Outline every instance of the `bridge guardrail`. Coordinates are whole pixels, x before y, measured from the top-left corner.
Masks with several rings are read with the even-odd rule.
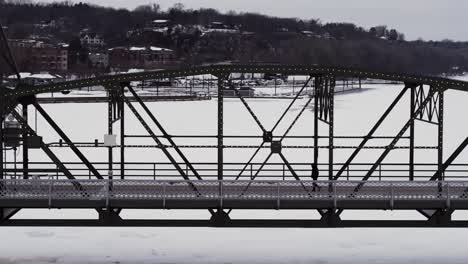
[[[200,181],[159,181],[137,180],[0,180],[0,201],[28,202],[34,204],[38,203],[51,208],[57,203],[82,201],[107,206],[115,202],[138,203],[143,201],[150,202],[161,202],[164,208],[169,201],[192,202],[202,201],[221,206],[227,202],[247,202],[267,201],[280,209],[283,203],[326,202],[334,207],[338,208],[341,203],[350,202],[363,202],[385,203],[385,208],[393,209],[396,202],[435,202],[450,208],[453,202],[460,201],[468,204],[468,182],[401,182],[393,181],[379,182],[369,181],[365,182],[355,181],[213,181],[206,180]]]
[[[177,180],[181,179],[181,176],[171,163],[163,162],[125,162],[125,179]],[[386,181],[387,180],[404,180],[408,179],[408,164],[400,163],[382,163],[377,169],[373,175],[372,180]],[[57,179],[64,178],[63,173],[51,162],[30,162],[28,172],[31,177],[47,178],[54,177]],[[282,163],[271,163],[266,165],[255,179],[268,180],[290,180],[292,176],[286,165]],[[341,178],[344,180],[361,180],[372,164],[360,163],[354,163],[347,167]],[[444,172],[445,180],[462,181],[468,177],[468,164],[453,164]],[[209,180],[213,180],[218,178],[217,171],[217,163],[199,163],[191,163],[202,178]],[[71,173],[78,179],[93,179],[94,175],[89,170],[86,166],[78,162],[64,162],[64,164]],[[427,180],[431,178],[438,169],[438,164],[414,164],[415,180]],[[225,163],[224,170],[224,179],[229,180],[235,179],[246,165],[243,163]],[[5,170],[6,174],[6,178],[19,178],[23,177],[23,163],[6,162]],[[311,179],[312,168],[312,164],[308,163],[291,163],[291,164],[298,176],[305,180]],[[262,164],[258,163],[251,163],[246,168],[239,179],[244,180],[251,180]],[[103,175],[107,175],[109,167],[108,163],[104,162],[96,162],[92,165]],[[324,179],[328,178],[328,164],[318,164],[320,178]],[[117,162],[113,164],[114,172],[114,179],[120,178],[120,163]],[[177,164],[191,177],[193,176],[187,165],[183,163]],[[343,164],[334,163],[334,173],[337,173]]]

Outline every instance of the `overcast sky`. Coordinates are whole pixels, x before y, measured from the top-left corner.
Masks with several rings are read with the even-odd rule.
[[[385,24],[406,34],[408,40],[416,39],[420,37],[426,40],[432,39],[437,40],[448,39],[468,41],[468,0],[158,0],[71,0],[77,2],[88,2],[106,6],[121,7],[132,9],[141,4],[158,3],[165,9],[179,2],[183,3],[188,8],[215,8],[222,11],[232,10],[245,12],[250,11],[271,15],[283,17],[317,18],[324,22],[352,22],[367,28],[376,25]],[[50,2],[54,0],[43,0]]]

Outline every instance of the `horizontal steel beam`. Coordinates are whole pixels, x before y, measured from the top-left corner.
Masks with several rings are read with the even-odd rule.
[[[109,76],[103,76],[90,79],[84,79],[44,85],[28,87],[24,87],[21,89],[12,90],[6,93],[6,97],[16,98],[43,93],[56,92],[94,86],[115,84],[116,83],[157,79],[173,78],[207,74],[212,74],[216,76],[231,73],[280,73],[294,75],[303,75],[318,76],[329,75],[337,77],[347,77],[366,78],[414,83],[439,86],[462,91],[468,91],[468,83],[460,81],[437,77],[432,77],[398,73],[388,73],[369,70],[356,69],[339,67],[326,67],[314,65],[281,65],[269,64],[235,65],[231,64],[229,65],[220,65],[202,66],[176,70],[167,70],[115,75]]]
[[[205,180],[187,181],[109,180],[1,180],[0,203],[3,207],[10,208],[107,208],[111,207],[131,209],[208,209],[212,208],[229,209],[351,209],[385,210],[432,209],[468,210],[468,197],[465,192],[468,182],[404,182],[400,181],[386,182],[367,182],[337,181],[212,181]],[[350,195],[357,186],[362,186],[361,191]],[[86,193],[75,188],[77,183],[85,189]],[[193,193],[193,187],[199,191]]]

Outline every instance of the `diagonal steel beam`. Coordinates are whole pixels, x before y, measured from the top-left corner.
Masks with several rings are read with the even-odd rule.
[[[308,85],[313,77],[314,76],[310,76],[309,78],[296,96],[293,100],[289,105],[277,122],[273,127],[271,131],[275,131],[276,129],[289,111],[297,100],[304,90]]]
[[[180,174],[185,180],[189,181],[190,179],[174,158],[169,152],[166,147],[159,139],[154,133],[147,123],[144,120],[135,108],[128,99],[127,97],[123,96],[124,99],[129,108],[134,114],[153,139],[173,165]]]
[[[41,142],[41,148],[45,153],[53,162],[57,167],[69,180],[76,180],[76,179],[72,174],[60,160],[50,149],[44,142]],[[16,110],[12,112],[12,113],[16,120],[22,125],[24,125],[30,135],[37,136],[37,133],[33,130]],[[74,185],[77,190],[84,191],[84,190],[81,184],[75,181],[72,182],[73,186]],[[23,144],[27,144],[28,143],[23,142]]]
[[[130,85],[127,87],[137,101],[143,108],[167,139],[184,161],[189,167],[196,177],[200,180],[202,179],[192,165],[181,151],[161,124],[157,120],[138,95]],[[126,103],[130,109],[145,128],[150,135],[161,148],[165,154],[176,168],[181,175],[185,180],[190,180],[186,174],[167,150],[167,149],[158,138],[151,129],[141,116],[136,110],[122,91],[122,101]],[[193,183],[189,182],[190,187],[199,195],[202,195]],[[215,212],[211,209],[207,210],[213,215]],[[123,114],[120,118],[124,119]],[[122,105],[122,114],[123,112],[123,103]]]
[[[238,180],[242,175],[250,164],[251,164],[253,160],[263,147],[265,144],[265,142],[262,142],[262,143],[256,150],[249,160],[245,165],[241,171],[238,175],[235,180]]]
[[[20,80],[20,76],[19,71],[13,56],[10,48],[8,44],[8,40],[1,24],[0,25],[0,46],[2,53],[2,55],[5,61],[17,77],[18,80]]]
[[[292,175],[297,181],[301,181],[301,180],[298,175],[295,171],[292,166],[286,158],[282,153],[279,153],[280,158],[281,158],[287,167],[289,171],[290,171]]]
[[[283,141],[284,139],[305,111],[308,105],[311,103],[312,99],[311,97],[306,104],[304,106],[300,112],[292,123],[282,137],[280,141]],[[262,149],[266,142],[263,142],[256,150],[249,160],[245,165],[239,174],[236,178],[236,180],[238,180],[247,168],[248,166],[253,160],[259,152]],[[302,90],[306,87],[305,85],[299,94],[303,91]],[[272,130],[273,131],[275,128],[272,129]]]
[[[100,179],[104,179],[101,175],[97,170],[89,161],[70,139],[60,128],[48,114],[37,102],[34,102],[33,105],[44,118],[52,127],[59,135],[68,145],[71,149],[80,159],[94,175],[96,178]]]
[[[173,140],[171,136],[167,132],[161,124],[155,117],[146,105],[141,99],[131,86],[128,86],[129,91],[131,92],[133,96],[155,124],[174,149],[193,173],[197,179],[201,180],[202,178],[189,160],[186,157],[177,145]]]
[[[273,153],[271,151],[270,153],[261,165],[255,174],[252,178],[251,181],[252,179],[252,181],[256,179],[256,178],[263,169],[264,167],[268,162],[271,157],[272,157]]]
[[[272,131],[274,131],[280,123],[286,114],[294,104],[297,100],[300,95],[307,86],[313,77],[311,76],[307,81],[283,114],[273,128]],[[280,141],[283,141],[305,111],[307,107],[312,101],[312,96],[308,101],[303,107],[292,123],[282,137]],[[263,147],[265,143],[264,141],[255,152],[252,156],[249,161],[244,167],[241,172],[236,178],[237,181],[240,177],[247,167]],[[288,168],[296,179],[300,180],[297,174],[282,153],[279,154],[283,160]],[[272,152],[271,152],[252,178],[251,180],[255,180],[261,171],[273,154]],[[244,192],[250,187],[250,183],[246,188]],[[305,190],[307,190],[304,185]]]
[[[244,98],[237,89],[233,88],[230,90],[233,90],[236,95],[241,101],[248,111],[252,117],[258,125],[263,132],[263,133],[267,133],[266,129],[264,127],[260,121],[251,108],[245,100]]]
[[[404,134],[407,131],[411,124],[412,120],[414,120],[425,108],[434,95],[437,89],[431,87],[431,88],[426,98],[412,115],[412,117],[408,121],[403,127],[387,148],[384,151],[378,159],[373,165],[366,175],[362,180],[363,181],[367,181],[372,175],[381,163],[390,152]],[[361,189],[364,184],[365,183],[361,183],[355,188],[355,192],[357,192]]]
[[[309,191],[305,185],[303,183],[298,175],[295,171],[292,166],[286,158],[282,153],[279,153],[280,158],[281,158],[288,168],[288,169],[296,180],[300,183],[303,188],[308,194],[310,197],[311,195]],[[314,186],[313,189],[314,192],[316,188],[320,188],[314,181],[313,186]]]
[[[243,196],[245,193],[250,187],[252,183],[258,176],[272,156],[274,152],[270,152],[270,153],[254,175],[249,183],[243,191],[242,194]],[[286,165],[293,176],[296,180],[300,182],[301,181],[298,175],[293,168],[289,162],[282,153],[279,153],[280,157]],[[301,184],[305,191],[308,192],[309,196],[311,195],[309,191],[305,185],[301,182]],[[320,188],[315,182],[314,184],[314,191],[315,189],[316,188]]]
[[[373,137],[374,134],[377,130],[382,124],[395,107],[401,100],[408,89],[408,87],[405,87],[400,93],[377,122],[367,135],[363,140],[358,147],[352,154],[338,172],[334,178],[334,180],[338,180],[346,169],[349,167],[352,162],[360,152],[365,146],[369,140]]]
[[[456,159],[468,145],[468,136],[462,143],[453,153],[436,173],[432,176],[430,180],[433,181],[439,179],[440,175],[446,171],[447,169]]]
[[[272,156],[273,154],[271,151],[270,153],[254,175],[251,180],[241,193],[241,195],[242,197],[245,193],[250,187],[252,183],[252,181],[256,179],[256,178],[263,169],[266,164]]]
[[[303,114],[312,101],[313,100],[312,96],[306,103],[296,117],[286,131],[282,137],[280,141],[283,141],[290,132],[300,118]]]
[[[140,122],[163,152],[183,178],[187,181],[189,185],[192,189],[195,192],[199,195],[202,195],[201,194],[196,187],[191,181],[190,183],[190,179],[188,176],[169,152],[166,147],[159,139],[141,116],[125,95],[122,95],[123,99],[129,108]],[[210,210],[209,210],[211,214],[214,211]]]

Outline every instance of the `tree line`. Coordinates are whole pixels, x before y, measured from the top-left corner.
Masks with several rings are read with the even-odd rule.
[[[9,38],[27,38],[39,30],[33,25],[60,20],[62,25],[56,29],[40,30],[41,35],[45,33],[58,41],[70,43],[72,48],[77,48],[77,34],[84,28],[88,28],[104,37],[108,46],[143,45],[158,45],[175,50],[185,65],[193,65],[223,61],[254,62],[266,62],[347,66],[385,71],[436,74],[468,70],[468,42],[440,41],[406,41],[403,33],[385,26],[376,26],[368,29],[349,23],[322,23],[317,19],[281,18],[252,13],[227,12],[223,13],[211,8],[187,9],[180,3],[164,11],[158,4],[141,5],[133,10],[108,8],[85,3],[57,2],[49,4],[38,3],[27,0],[0,0],[0,20],[4,26],[8,27]],[[128,32],[145,26],[154,19],[169,19],[173,24],[166,34],[151,33],[129,36]],[[214,21],[221,22],[230,28],[238,28],[239,34],[213,33],[204,35],[199,29],[188,31],[180,30],[181,27],[190,27],[194,25],[207,25]]]

